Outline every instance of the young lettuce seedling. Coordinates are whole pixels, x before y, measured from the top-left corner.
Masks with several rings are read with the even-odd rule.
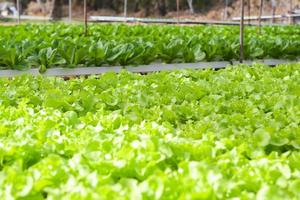
[[[57,65],[61,65],[66,63],[65,59],[62,58],[58,55],[57,50],[58,49],[52,49],[52,47],[48,47],[48,48],[41,49],[37,55],[34,55],[27,58],[29,59],[27,59],[30,64],[30,65],[39,67],[39,71],[40,73],[44,73],[47,69]]]

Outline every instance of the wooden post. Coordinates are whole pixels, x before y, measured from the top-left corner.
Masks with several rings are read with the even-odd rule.
[[[177,21],[179,24],[179,0],[176,0],[177,16]]]
[[[263,0],[260,0],[260,4],[259,17],[259,32],[261,35],[261,20],[263,9]]]
[[[86,37],[88,32],[87,15],[87,5],[86,1],[88,0],[84,0],[84,33]]]
[[[244,0],[241,0],[241,9],[240,14],[241,12],[240,27],[240,63],[243,63],[244,57]]]
[[[69,0],[69,14],[68,12],[69,16],[69,22],[72,22],[72,0]]]
[[[17,19],[17,23],[20,24],[20,11],[21,13],[20,6],[20,0],[17,0],[17,8],[18,14]]]

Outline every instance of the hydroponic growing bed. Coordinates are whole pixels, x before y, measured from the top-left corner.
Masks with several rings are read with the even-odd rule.
[[[53,24],[43,25],[34,25],[26,24],[26,25],[6,27],[0,27],[1,36],[0,39],[0,69],[12,69],[25,70],[29,68],[39,68],[42,73],[48,68],[59,67],[65,67],[70,68],[92,66],[112,66],[141,65],[153,63],[189,63],[205,61],[233,61],[239,59],[239,28],[230,26],[160,26],[154,25],[148,26],[138,25],[134,26],[122,25],[93,25],[89,26],[88,36],[83,35],[83,27],[78,25]],[[272,58],[279,59],[288,59],[295,60],[300,58],[300,26],[287,26],[279,27],[263,27],[261,35],[256,27],[247,27],[245,31],[245,59],[251,60]]]
[[[261,65],[247,66],[234,66],[216,71],[210,70],[188,70],[154,73],[143,75],[124,72],[119,74],[111,73],[66,81],[60,78],[53,78],[22,76],[8,79],[0,78],[0,197],[6,199],[169,199],[299,199],[300,175],[300,64],[289,64],[272,68]]]

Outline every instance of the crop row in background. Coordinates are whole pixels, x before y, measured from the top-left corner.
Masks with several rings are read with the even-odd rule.
[[[161,63],[187,63],[203,61],[230,61],[239,59],[239,31],[238,27],[228,26],[187,26],[129,25],[90,25],[88,36],[83,35],[83,27],[79,25],[51,24],[44,25],[28,25],[5,27],[0,27],[1,36],[0,39],[0,69],[17,69],[22,70],[34,67],[40,67],[42,72],[51,67],[66,67],[114,65],[137,65],[153,63],[157,62]],[[267,58],[295,59],[300,57],[300,26],[279,26],[275,27],[264,27],[259,35],[257,27],[247,27],[245,33],[245,58],[249,60]]]
[[[230,67],[216,71],[212,70],[188,70],[154,73],[143,75],[124,72],[119,74],[111,73],[85,78],[77,78],[66,81],[60,78],[52,78],[23,76],[7,79],[0,79],[0,197],[26,199],[192,199],[299,199],[300,177],[300,64],[292,64],[270,68],[262,65]]]

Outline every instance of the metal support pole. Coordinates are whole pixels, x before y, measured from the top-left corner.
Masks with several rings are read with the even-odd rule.
[[[72,0],[69,0],[69,22],[72,22]]]
[[[289,3],[290,6],[289,11],[290,9],[289,14],[292,15],[293,13],[293,0],[290,0]],[[294,23],[294,19],[292,16],[288,19],[290,20],[289,23],[292,24]]]
[[[247,4],[248,12],[248,25],[250,25],[251,21],[250,16],[251,18],[251,0],[248,0]]]
[[[127,20],[127,0],[124,0],[124,16],[126,22]]]
[[[227,20],[228,16],[227,17],[228,4],[228,0],[225,0],[225,4],[223,17],[223,21]]]
[[[20,6],[20,0],[17,0],[17,15],[18,13],[17,20],[18,24],[20,24],[20,11],[21,13]]]
[[[276,23],[275,22],[276,8],[277,7],[273,7],[272,10],[272,24]]]
[[[271,0],[272,6],[272,23],[275,23],[275,17],[277,4],[276,0]]]
[[[87,35],[88,31],[87,16],[87,2],[86,1],[88,0],[84,0],[84,26],[85,24],[84,30],[84,34]]]
[[[261,35],[261,20],[263,9],[263,0],[260,0],[260,4],[259,17],[259,32]]]
[[[244,57],[244,0],[241,0],[241,13],[240,28],[240,63],[243,63]]]
[[[176,0],[177,16],[177,20],[179,24],[179,0]]]

